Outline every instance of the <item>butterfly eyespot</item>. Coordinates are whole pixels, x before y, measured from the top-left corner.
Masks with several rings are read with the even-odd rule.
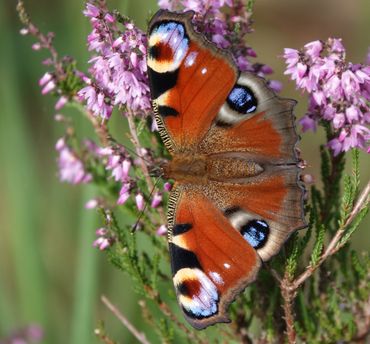
[[[227,102],[231,109],[236,111],[241,114],[249,114],[253,112],[257,109],[258,102],[254,94],[251,89],[245,86],[241,85],[236,85],[232,90],[227,98]]]
[[[172,72],[178,68],[188,52],[189,46],[189,39],[185,31],[183,24],[175,21],[163,21],[153,28],[149,34],[148,49],[148,67],[159,73]]]
[[[172,50],[169,46],[160,42],[155,45],[151,46],[148,53],[149,53],[150,58],[160,61],[164,61],[168,60],[171,61],[173,56]]]
[[[269,227],[267,223],[265,221],[261,220],[251,220],[246,224],[241,227],[240,232],[242,235],[248,242],[253,248],[258,249],[264,246],[268,238],[269,232]]]
[[[201,269],[193,268],[184,268],[179,270],[173,278],[175,286],[177,291],[178,299],[185,313],[191,318],[200,319],[206,318],[215,314],[218,310],[219,295],[216,286],[212,281]]]

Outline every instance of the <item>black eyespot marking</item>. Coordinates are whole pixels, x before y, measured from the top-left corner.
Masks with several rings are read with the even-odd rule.
[[[160,106],[162,105],[158,106],[158,112],[161,116],[165,117],[170,116],[176,116],[180,113],[177,110],[172,107],[166,106]]]
[[[264,246],[267,241],[269,233],[269,227],[267,223],[265,221],[261,220],[251,220],[241,228],[240,232],[242,235],[249,243],[253,248],[258,249]]]
[[[182,248],[172,243],[169,243],[169,249],[171,257],[171,264],[172,272],[173,276],[180,270],[184,268],[197,268],[201,270],[202,270],[202,268],[195,254],[191,251]]]
[[[257,108],[258,103],[257,99],[251,89],[245,86],[236,84],[228,96],[227,102],[231,109],[241,114],[249,114],[254,112]]]
[[[149,48],[148,54],[150,57],[154,59],[158,59],[160,56],[160,47],[158,45],[154,45]]]
[[[174,236],[179,235],[185,233],[192,228],[192,225],[187,223],[183,224],[175,224],[172,230],[173,237]]]
[[[148,73],[150,85],[150,87],[152,95],[152,99],[156,99],[161,95],[176,85],[178,76],[179,69],[174,70],[176,71],[160,73],[153,70],[152,68],[148,67]]]
[[[178,285],[177,288],[178,293],[185,296],[189,296],[189,291],[185,283],[182,283]]]

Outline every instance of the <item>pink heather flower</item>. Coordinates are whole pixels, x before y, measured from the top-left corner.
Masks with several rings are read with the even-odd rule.
[[[281,92],[281,91],[283,87],[283,85],[280,81],[276,80],[269,80],[268,83],[269,87],[274,91],[277,93]]]
[[[35,42],[32,46],[32,49],[36,51],[40,50],[41,49],[41,45],[38,41],[36,44]]]
[[[332,52],[337,53],[344,53],[345,51],[345,49],[342,43],[342,39],[331,38],[331,40],[329,37],[328,43],[331,47],[330,48]]]
[[[361,116],[361,114],[360,110],[356,107],[352,105],[346,109],[346,118],[349,123],[351,123],[355,122],[359,120]]]
[[[128,183],[124,183],[126,184],[123,184],[120,191],[118,201],[117,199],[117,204],[121,205],[123,204],[129,199],[130,195],[129,190],[130,192],[130,184]]]
[[[111,246],[111,244],[108,238],[100,237],[93,242],[93,247],[95,247],[99,248],[100,251],[104,250],[110,246]]]
[[[315,130],[317,123],[321,120],[328,121],[334,130],[334,136],[328,144],[335,156],[352,148],[358,148],[366,150],[370,139],[368,126],[370,122],[369,112],[370,92],[370,66],[358,64],[346,63],[345,58],[345,49],[340,39],[330,38],[326,42],[316,41],[306,44],[302,50],[285,49],[283,56],[287,65],[286,74],[290,75],[291,79],[295,80],[297,87],[309,92],[309,105],[307,114],[300,120],[303,130]]]
[[[65,96],[61,96],[58,100],[56,104],[55,105],[55,110],[57,110],[57,111],[64,107],[64,105],[68,102],[68,98]]]
[[[300,57],[299,54],[298,50],[287,48],[284,49],[284,54],[283,56],[285,60],[288,67],[288,68],[293,67],[298,63]]]
[[[20,34],[23,35],[27,35],[29,32],[30,31],[26,28],[22,28],[20,31]]]
[[[89,201],[85,203],[85,208],[88,209],[93,209],[97,207],[98,205],[98,201],[96,199],[93,199],[89,200]]]
[[[116,181],[126,182],[128,179],[130,169],[131,165],[131,161],[120,155],[110,155],[108,159],[108,164],[107,162],[106,169],[108,170],[112,170],[112,175]]]
[[[43,86],[47,83],[53,78],[52,74],[51,74],[48,72],[46,72],[41,78],[39,81],[39,85],[42,86]]]
[[[136,204],[137,207],[139,211],[143,211],[145,204],[143,195],[140,193],[138,193],[135,198]]]
[[[165,236],[167,233],[167,227],[164,225],[162,225],[157,229],[156,234],[156,235],[161,236]]]
[[[102,251],[103,250],[104,250],[111,246],[115,242],[115,238],[109,232],[106,228],[100,228],[96,230],[97,239],[93,242],[93,247],[95,247]]]
[[[310,130],[316,131],[316,121],[309,116],[307,115],[306,115],[301,119],[300,118],[299,122],[302,126],[303,133],[304,132]]]
[[[164,191],[168,192],[171,191],[172,187],[172,184],[168,182],[165,182],[163,187]]]
[[[347,70],[342,73],[341,84],[341,86],[347,98],[347,99],[351,99],[353,95],[354,95],[359,91],[360,85],[359,81],[355,74],[350,70]]]
[[[162,195],[159,193],[155,193],[152,200],[151,205],[152,208],[156,208],[161,204],[162,200]]]
[[[323,48],[323,45],[321,41],[314,41],[309,43],[304,46],[306,53],[312,60],[316,60],[320,55]]]
[[[99,16],[100,12],[100,11],[97,7],[92,4],[88,3],[86,3],[86,8],[83,12],[84,15],[88,17],[95,18]]]
[[[345,115],[342,113],[336,113],[334,116],[332,123],[333,123],[333,127],[336,129],[342,128],[345,122]]]
[[[41,92],[43,96],[44,95],[45,95],[55,89],[56,85],[56,84],[54,80],[52,80],[48,82],[44,87]]]
[[[97,236],[105,236],[108,232],[106,228],[101,228],[97,229],[95,233],[96,233]]]
[[[72,184],[87,183],[92,180],[92,175],[85,171],[83,163],[66,143],[64,139],[59,139],[56,144],[56,149],[59,153],[58,161],[59,171],[59,177],[61,181],[68,182]]]

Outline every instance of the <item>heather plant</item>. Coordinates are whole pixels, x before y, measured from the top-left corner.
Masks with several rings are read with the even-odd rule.
[[[104,0],[88,1],[83,13],[91,24],[91,32],[87,38],[87,47],[91,54],[88,71],[80,71],[74,58],[59,55],[53,44],[54,34],[41,32],[28,16],[22,1],[18,1],[17,9],[23,26],[20,34],[34,36],[33,50],[47,50],[51,56],[43,61],[46,71],[39,81],[41,93],[55,96],[55,120],[65,127],[65,134],[56,143],[58,173],[61,181],[72,184],[92,183],[99,187],[100,192],[86,204],[87,210],[101,213],[101,226],[96,231],[96,239],[91,245],[103,252],[111,263],[127,277],[125,288],[132,287],[140,297],[138,308],[144,320],[154,328],[158,336],[149,340],[140,328],[135,328],[127,317],[104,295],[102,301],[141,343],[157,342],[172,343],[186,342],[199,343],[219,342],[266,343],[327,343],[365,341],[370,331],[370,257],[368,252],[358,253],[351,248],[351,236],[359,227],[368,212],[370,183],[365,180],[365,187],[360,191],[359,150],[369,151],[370,91],[370,65],[345,62],[345,49],[340,39],[336,38],[308,43],[300,50],[286,49],[283,56],[287,64],[286,74],[290,75],[298,88],[308,93],[309,103],[307,112],[299,121],[304,131],[322,126],[328,135],[320,147],[322,189],[304,170],[306,162],[302,161],[302,179],[306,184],[306,212],[309,227],[292,235],[280,253],[260,271],[257,281],[238,297],[231,307],[232,324],[220,324],[201,332],[196,331],[185,324],[177,306],[170,273],[166,237],[166,206],[172,182],[151,177],[168,155],[159,137],[151,108],[146,65],[146,34],[122,13],[110,10]],[[240,70],[250,71],[267,78],[273,72],[272,68],[256,60],[257,55],[247,42],[252,26],[253,1],[229,0],[206,1],[178,0],[161,0],[157,3],[161,8],[178,11],[195,10],[194,26],[220,47],[232,52]],[[95,129],[96,137],[81,138],[76,130],[73,116],[67,116],[69,107],[77,108]],[[109,119],[116,115],[128,127],[121,137],[113,137]],[[103,323],[98,324],[94,334],[104,343],[114,343]],[[281,91],[281,83],[269,79],[269,86],[276,91]],[[351,161],[351,174],[345,174],[345,160]],[[149,242],[150,249],[143,249],[143,242]]]

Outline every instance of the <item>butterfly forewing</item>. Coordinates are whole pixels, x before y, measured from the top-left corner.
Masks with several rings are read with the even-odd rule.
[[[161,137],[168,136],[173,146],[183,150],[198,144],[209,129],[211,123],[234,85],[237,78],[237,70],[233,65],[230,55],[218,49],[212,44],[206,41],[203,36],[195,32],[191,25],[192,11],[184,14],[177,14],[164,11],[159,11],[150,22],[148,36],[148,72],[153,102],[160,117],[160,129],[165,130]]]

